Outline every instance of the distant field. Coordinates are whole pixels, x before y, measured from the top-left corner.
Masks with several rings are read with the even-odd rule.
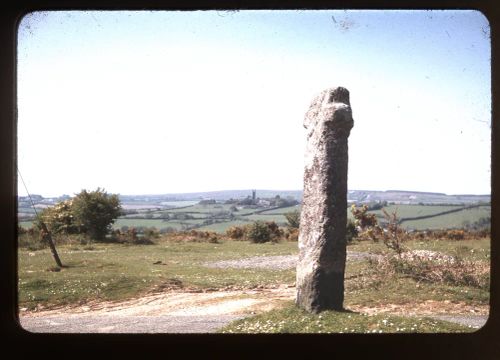
[[[234,212],[235,215],[238,216],[246,214],[249,214],[259,210],[259,209],[246,208],[238,207],[238,211]]]
[[[461,205],[399,205],[391,205],[383,208],[390,214],[396,211],[398,218],[417,217],[437,214],[451,210],[460,209],[464,207]],[[384,218],[382,210],[370,211],[378,216],[376,217]]]
[[[300,210],[300,206],[294,206],[264,211],[260,208],[255,209],[238,206],[238,212],[230,210],[233,205],[229,204],[213,204],[205,205],[195,204],[189,206],[148,212],[143,214],[131,214],[117,219],[112,228],[118,229],[123,226],[136,227],[155,227],[159,230],[170,227],[179,231],[186,227],[182,225],[195,226],[200,230],[214,231],[222,233],[232,226],[246,224],[253,221],[273,221],[283,225],[288,223],[284,214],[296,210]],[[461,228],[467,223],[471,224],[482,218],[491,217],[491,207],[486,205],[466,210],[463,205],[390,205],[385,208],[388,213],[396,212],[398,217],[402,220],[401,224],[404,228],[417,230],[434,229]],[[173,219],[165,221],[159,217],[166,215],[177,216],[181,214],[195,217],[187,220]],[[375,214],[381,223],[384,219],[382,210],[369,211]],[[223,222],[202,226],[203,222],[211,218],[215,221],[226,220]],[[19,224],[26,229],[32,226],[32,221],[23,221]],[[347,209],[348,218],[352,219],[350,208]],[[231,221],[227,215],[231,212],[234,217]],[[147,215],[154,218],[142,218],[134,219],[134,217],[143,217]],[[454,210],[459,210],[451,213],[446,213]],[[192,203],[187,201],[179,203]]]
[[[162,212],[169,212],[176,213],[180,212],[201,213],[211,213],[219,211],[231,211],[229,210],[231,206],[232,205],[226,204],[204,205],[197,204],[195,205],[189,206],[176,209],[169,209]]]
[[[223,233],[229,228],[233,226],[239,226],[251,223],[247,221],[237,220],[233,220],[235,221],[230,221],[221,223],[217,223],[200,227],[195,230],[206,231],[213,231],[219,233]]]
[[[296,210],[300,211],[301,207],[300,205],[296,205],[298,206],[293,206],[275,209],[267,211],[262,212],[261,214],[284,214],[295,211]]]
[[[417,230],[436,229],[462,228],[467,223],[474,223],[482,218],[491,217],[491,207],[487,205],[468,209],[461,205],[392,205],[384,208],[390,214],[396,211],[398,218],[402,220],[401,224],[404,228]],[[383,215],[382,210],[370,211],[379,217],[379,221],[383,219]],[[425,217],[421,219],[412,219],[404,220],[407,218],[417,218],[420,217]],[[446,213],[457,209],[458,211]]]
[[[155,227],[158,229],[172,227],[180,230],[183,226],[178,222],[172,221],[164,222],[160,219],[130,219],[118,218],[113,225],[113,229],[119,229],[124,226],[133,227]]]
[[[483,207],[470,209],[466,209],[456,213],[446,214],[435,217],[417,220],[404,221],[402,224],[403,227],[417,230],[434,229],[457,228],[463,227],[465,222],[472,223],[482,218],[489,217],[491,216],[491,209],[488,205]]]
[[[274,214],[264,215],[266,214],[255,214],[257,215],[253,215],[245,216],[246,219],[253,221],[273,221],[277,223],[287,223],[286,217],[284,215]]]
[[[181,207],[190,206],[194,205],[198,203],[198,201],[195,201],[185,200],[183,201],[165,201],[160,203],[161,205],[166,206]]]

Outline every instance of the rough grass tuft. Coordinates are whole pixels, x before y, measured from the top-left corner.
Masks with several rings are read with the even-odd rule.
[[[414,251],[410,251],[399,255],[393,255],[382,257],[372,262],[379,273],[383,273],[386,278],[395,273],[409,277],[418,282],[439,283],[444,283],[455,286],[467,286],[485,289],[489,289],[490,277],[490,265],[484,262],[469,260],[457,255],[453,256],[445,255],[430,251],[424,252]]]

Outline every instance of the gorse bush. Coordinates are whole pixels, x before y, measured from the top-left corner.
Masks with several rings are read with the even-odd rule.
[[[246,228],[242,226],[233,226],[229,228],[228,228],[225,233],[227,237],[232,238],[230,239],[240,240],[244,239]]]
[[[34,223],[35,227],[39,230],[43,229],[42,221],[44,222],[53,234],[61,233],[68,234],[73,234],[81,232],[80,227],[76,220],[73,210],[73,203],[72,198],[58,203],[54,206],[43,209],[39,214],[39,217],[35,219]]]
[[[263,243],[271,241],[276,242],[285,237],[288,239],[291,233],[298,234],[298,229],[293,229],[294,231],[289,231],[289,229],[285,232],[273,221],[263,222],[265,221],[256,221],[243,226],[233,226],[226,230],[225,235],[231,239],[238,240],[246,240],[255,243]]]
[[[355,225],[362,230],[364,230],[368,228],[377,226],[377,220],[375,214],[368,214],[369,209],[367,205],[363,205],[358,209],[354,203],[351,207],[351,212],[354,218]]]
[[[221,237],[220,235],[214,232],[210,231],[203,231],[192,230],[188,231],[176,232],[171,232],[160,235],[162,236],[158,239],[161,241],[184,242],[201,242],[216,243],[220,243]]]
[[[298,228],[294,228],[288,227],[285,231],[284,235],[287,240],[290,241],[298,241],[299,234],[299,230]]]

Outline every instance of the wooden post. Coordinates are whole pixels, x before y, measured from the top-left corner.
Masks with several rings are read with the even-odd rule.
[[[50,233],[48,229],[43,221],[40,221],[42,228],[42,241],[45,240],[48,242],[53,256],[56,262],[59,267],[63,267],[62,263],[59,257],[52,238]]]

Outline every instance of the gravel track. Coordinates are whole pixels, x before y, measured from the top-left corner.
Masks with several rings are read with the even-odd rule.
[[[478,329],[482,327],[486,322],[488,318],[488,315],[433,315],[432,318],[456,323]]]
[[[243,315],[215,315],[179,316],[171,315],[149,316],[134,316],[68,315],[63,315],[59,316],[40,317],[32,318],[24,317],[20,319],[22,327],[30,332],[39,333],[211,333],[231,322],[244,317]]]
[[[204,264],[205,266],[213,268],[256,268],[276,270],[284,270],[296,267],[298,259],[298,255],[283,255],[281,256],[258,256],[240,259],[219,261]],[[370,257],[375,258],[378,256],[376,255],[364,252],[359,252],[347,251],[347,260],[362,260]]]

